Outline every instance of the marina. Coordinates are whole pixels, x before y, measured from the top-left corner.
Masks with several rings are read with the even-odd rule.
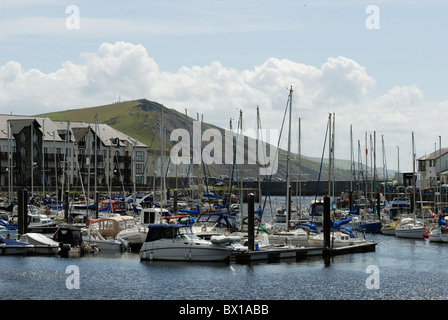
[[[274,261],[255,261],[250,263],[220,262],[195,262],[189,263],[166,261],[141,261],[138,254],[130,252],[109,254],[102,252],[96,254],[65,258],[58,256],[1,256],[0,283],[1,290],[8,293],[8,300],[133,300],[188,300],[192,302],[199,300],[290,300],[296,301],[303,300],[446,300],[448,296],[448,271],[441,267],[441,256],[445,256],[448,251],[448,245],[441,243],[434,243],[426,239],[418,240],[404,239],[378,234],[369,234],[368,239],[378,243],[374,252],[338,255],[324,257],[319,255],[305,258],[290,258]],[[73,265],[79,270],[79,290],[71,289],[66,286],[66,281],[72,273],[65,273]],[[366,285],[367,280],[373,275],[368,266],[375,266],[378,271],[378,289]]]

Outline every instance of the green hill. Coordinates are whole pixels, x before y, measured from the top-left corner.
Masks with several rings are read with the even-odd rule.
[[[161,143],[160,132],[160,125],[162,110],[163,107],[165,132],[166,150],[170,150],[174,143],[169,141],[170,135],[173,130],[179,128],[185,128],[191,132],[194,119],[173,109],[168,108],[156,102],[150,101],[146,99],[140,99],[131,101],[121,102],[100,106],[56,112],[38,115],[47,117],[53,120],[66,121],[81,121],[94,123],[96,115],[99,123],[105,123],[118,130],[148,145],[151,150],[160,150]],[[306,157],[302,157],[302,164],[301,168],[302,180],[317,180],[319,176],[320,164],[320,160],[315,160]],[[280,149],[278,157],[278,170],[276,176],[283,178],[286,176],[286,151]],[[223,165],[214,165],[209,168],[211,175],[218,176],[222,174],[229,175],[232,169],[230,165],[221,164]],[[244,173],[244,177],[256,177],[258,169],[252,165],[244,165],[239,167]],[[351,176],[349,170],[335,168],[335,180],[350,180]],[[298,155],[291,155],[291,169],[293,179],[296,179],[299,171],[298,159]],[[325,161],[322,168],[321,179],[326,180],[328,175],[327,166],[327,161]],[[224,132],[224,129],[202,122],[202,129],[214,128]]]

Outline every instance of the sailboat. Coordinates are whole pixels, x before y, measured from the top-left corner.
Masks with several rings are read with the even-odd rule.
[[[287,159],[286,178],[286,209],[284,212],[284,221],[286,225],[287,230],[276,232],[272,234],[268,235],[269,244],[279,244],[297,246],[309,246],[308,237],[308,233],[301,228],[290,230],[290,224],[292,208],[291,207],[291,196],[290,179],[291,175],[290,168],[291,139],[292,106],[292,96],[293,90],[291,85],[289,92],[288,103],[289,116],[288,139]]]
[[[415,213],[414,209],[413,218],[408,217],[401,219],[399,223],[395,229],[395,235],[398,237],[404,238],[423,239],[425,232],[425,225],[421,222],[416,220]],[[413,177],[414,181],[413,185],[415,186],[415,161],[414,142],[414,132],[412,132],[412,138],[413,160]],[[414,188],[414,195],[413,199],[415,204],[415,187]]]

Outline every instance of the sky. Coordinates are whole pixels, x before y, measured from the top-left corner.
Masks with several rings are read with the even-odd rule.
[[[240,111],[243,115],[243,131],[256,128],[256,107],[260,109],[261,129],[287,130],[287,121],[283,122],[288,100],[289,88],[293,89],[292,111],[291,152],[298,152],[299,136],[298,123],[300,118],[301,154],[320,158],[327,149],[326,132],[329,114],[334,114],[334,154],[337,159],[351,159],[366,164],[365,149],[369,151],[367,162],[371,166],[374,153],[377,167],[387,166],[390,170],[413,171],[413,149],[417,158],[446,145],[446,113],[448,106],[447,56],[448,2],[400,0],[372,1],[257,0],[125,1],[1,0],[0,8],[0,113],[29,115],[109,104],[118,101],[146,98],[194,117],[199,113],[204,121],[227,129],[231,120],[236,128]],[[282,131],[282,147],[286,147],[286,132]],[[412,134],[416,144],[412,148]]]

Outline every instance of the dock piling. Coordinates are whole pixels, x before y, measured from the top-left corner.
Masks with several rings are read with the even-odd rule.
[[[18,191],[18,234],[22,235],[27,233],[28,217],[28,208],[27,204],[28,200],[28,194],[26,190],[22,188],[22,189]]]
[[[254,228],[254,200],[255,198],[253,193],[248,194],[248,250],[250,251],[254,251],[254,237],[255,239],[254,233],[255,235]]]
[[[324,248],[330,248],[330,232],[331,228],[330,213],[330,197],[326,196],[324,198],[323,226],[324,236]]]

